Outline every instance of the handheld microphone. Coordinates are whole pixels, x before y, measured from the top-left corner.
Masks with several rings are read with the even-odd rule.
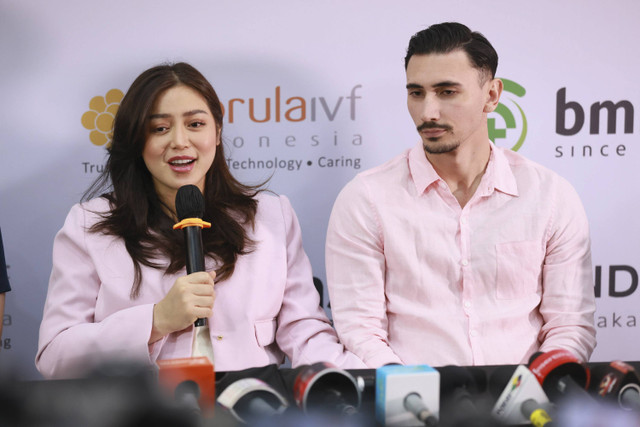
[[[529,365],[529,370],[535,375],[549,399],[554,402],[570,397],[580,399],[591,400],[591,396],[587,393],[586,388],[589,383],[589,369],[577,359],[571,352],[562,349],[558,349],[543,353],[537,353],[532,356]]]
[[[218,398],[218,403],[225,408],[238,420],[245,423],[251,423],[258,420],[281,415],[287,409],[288,404],[285,398],[273,388],[263,381],[256,378],[245,378],[234,382],[225,389]]]
[[[389,365],[381,367],[376,370],[376,418],[381,425],[404,426],[420,425],[425,426],[438,426],[438,421],[440,390],[440,372],[427,365],[404,366],[400,365]]]
[[[194,272],[205,271],[203,243],[202,242],[202,228],[210,228],[211,224],[201,219],[204,214],[205,206],[205,201],[203,196],[198,187],[194,185],[184,185],[178,189],[175,201],[176,213],[180,222],[174,225],[173,229],[182,229],[184,235],[186,250],[186,270],[188,275]],[[195,321],[195,326],[206,326],[208,323],[206,318],[200,318]]]
[[[591,371],[591,380],[589,390],[598,397],[614,401],[622,408],[626,410],[640,410],[640,379],[632,366],[622,361],[614,361],[608,364],[595,366]]]
[[[316,413],[343,416],[349,416],[357,414],[361,403],[361,392],[354,377],[346,371],[339,369],[329,362],[318,362],[311,365],[305,365],[299,368],[299,371],[295,378],[293,392],[296,404],[307,414]]]
[[[213,363],[213,355],[207,319],[196,319],[192,354],[198,357],[158,360],[156,364],[159,370],[159,380],[168,390],[173,390],[175,399],[191,409],[193,413],[198,413],[201,409],[212,412],[215,404],[215,373]],[[188,274],[200,271],[205,271],[203,246],[201,232],[202,228],[211,226],[200,218],[204,215],[204,198],[198,187],[191,185],[186,185],[178,189],[175,202],[176,212],[180,222],[174,225],[173,229],[182,229],[184,234],[186,250],[186,269]]]
[[[493,416],[508,425],[517,425],[530,423],[536,427],[551,426],[550,405],[548,399],[536,377],[526,366],[518,365],[511,375],[507,377],[506,386],[504,378],[514,369],[510,366],[500,367],[493,372],[489,379],[489,388],[493,394],[498,396],[492,411]]]
[[[174,399],[190,410],[194,413],[203,413],[208,416],[213,412],[215,401],[215,374],[212,362],[206,357],[196,357],[192,358],[184,358],[161,360],[156,361],[158,369],[159,382],[168,390],[173,393]]]

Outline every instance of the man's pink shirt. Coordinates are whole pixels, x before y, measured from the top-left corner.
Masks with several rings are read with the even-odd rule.
[[[336,200],[329,224],[326,252],[327,275],[333,318],[341,341],[371,367],[392,363],[443,365],[485,365],[526,363],[534,352],[563,348],[571,351],[582,360],[588,360],[596,344],[593,318],[595,307],[588,222],[578,195],[568,182],[553,172],[512,151],[493,146],[486,171],[474,195],[463,208],[425,157],[421,143],[384,164],[360,174],[345,187]]]

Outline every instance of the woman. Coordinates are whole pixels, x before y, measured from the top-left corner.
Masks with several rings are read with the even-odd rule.
[[[287,354],[294,366],[324,360],[355,369],[366,366],[340,344],[321,307],[313,284],[310,264],[302,248],[300,227],[289,201],[235,181],[227,167],[221,138],[223,113],[219,99],[208,81],[191,65],[180,63],[154,67],[140,74],[124,97],[114,120],[113,138],[104,172],[84,196],[85,202],[74,206],[54,242],[52,272],[40,332],[36,366],[46,378],[75,377],[94,364],[117,357],[152,364],[157,360],[191,356],[195,318],[208,317],[217,372],[281,363]],[[185,275],[185,251],[182,233],[171,228],[176,221],[175,198],[178,187],[194,184],[205,194],[205,219],[213,226],[202,231],[207,271]],[[110,192],[94,198],[107,187]]]

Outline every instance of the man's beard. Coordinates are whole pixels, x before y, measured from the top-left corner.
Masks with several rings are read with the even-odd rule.
[[[452,129],[449,125],[440,125],[433,122],[426,122],[417,127],[418,132],[425,129],[443,129],[447,131],[444,135],[437,137],[423,139],[423,146],[425,153],[432,154],[440,154],[452,152],[458,148],[460,144],[460,141],[456,140],[446,143],[447,142],[441,142],[441,139],[448,134],[450,134]],[[428,142],[434,143],[432,145]]]

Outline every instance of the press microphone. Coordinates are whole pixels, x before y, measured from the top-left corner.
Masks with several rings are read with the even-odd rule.
[[[491,413],[494,417],[508,425],[532,424],[537,427],[551,427],[552,423],[551,410],[551,405],[538,380],[532,372],[525,366],[519,365],[514,370],[512,366],[502,366],[493,371],[489,378],[489,387],[491,394],[498,397]]]
[[[281,415],[287,409],[288,404],[285,398],[273,388],[263,381],[256,378],[245,378],[236,381],[223,390],[218,399],[218,403],[232,414],[235,419],[244,423],[252,423],[258,420],[264,419]]]
[[[198,187],[194,185],[184,185],[178,189],[175,201],[176,212],[179,222],[172,227],[175,229],[181,229],[184,235],[186,251],[186,267],[187,275],[196,272],[205,271],[203,243],[202,240],[202,228],[210,228],[211,224],[202,220],[205,209],[205,202],[204,197]],[[200,318],[195,321],[195,326],[204,326],[208,324],[207,318]]]
[[[619,404],[622,409],[638,411],[640,410],[640,386],[636,383],[629,383],[621,388],[619,395]]]
[[[480,391],[478,385],[472,375],[466,369],[459,366],[448,365],[446,366],[437,368],[440,374],[440,399],[441,411],[445,409],[455,413],[478,414],[479,412],[474,401],[474,396]]]
[[[562,349],[557,349],[547,352],[534,354],[530,360],[529,369],[535,376],[542,387],[545,393],[552,402],[556,402],[569,397],[579,399],[592,400],[591,396],[587,393],[586,389],[589,383],[589,369],[582,363],[569,351]]]
[[[415,365],[411,366],[395,365],[388,365],[376,369],[376,389],[375,393],[376,419],[381,425],[398,426],[409,426],[413,425],[434,426],[438,425],[440,390],[440,372],[427,365]]]
[[[158,369],[158,375],[160,384],[173,395],[174,400],[185,408],[190,409],[192,413],[197,414],[203,413],[205,416],[209,416],[213,411],[215,403],[215,374],[213,365],[211,361],[208,357],[194,357],[190,358],[184,358],[160,360],[156,362]]]
[[[526,399],[522,404],[520,409],[526,420],[527,418],[534,427],[553,427],[556,425],[553,421],[551,414],[555,414],[554,405],[550,402],[541,403],[533,399]]]
[[[5,378],[0,378],[0,391],[0,425],[5,426],[160,426],[203,427],[201,416],[193,416],[188,409],[181,405],[176,405],[174,399],[167,399],[167,395],[158,385],[158,372],[146,363],[138,361],[116,359],[95,364],[82,377],[71,380],[41,381],[27,381]]]
[[[343,416],[350,416],[358,413],[361,402],[361,391],[354,377],[346,371],[339,369],[334,365],[328,362],[319,362],[309,365],[304,365],[298,368],[298,372],[295,378],[293,389],[294,399],[297,405],[307,414],[323,414]]]
[[[451,365],[436,368],[440,374],[440,420],[447,420],[447,425],[456,426],[463,426],[472,425],[478,427],[490,426],[495,427],[503,424],[490,415],[490,408],[485,406],[481,396],[485,394],[487,386],[487,375],[485,369],[474,367],[463,367]]]
[[[589,390],[592,394],[600,398],[616,402],[622,409],[640,411],[640,380],[634,368],[630,365],[621,361],[614,361],[608,364],[595,366],[591,370],[591,380]]]

